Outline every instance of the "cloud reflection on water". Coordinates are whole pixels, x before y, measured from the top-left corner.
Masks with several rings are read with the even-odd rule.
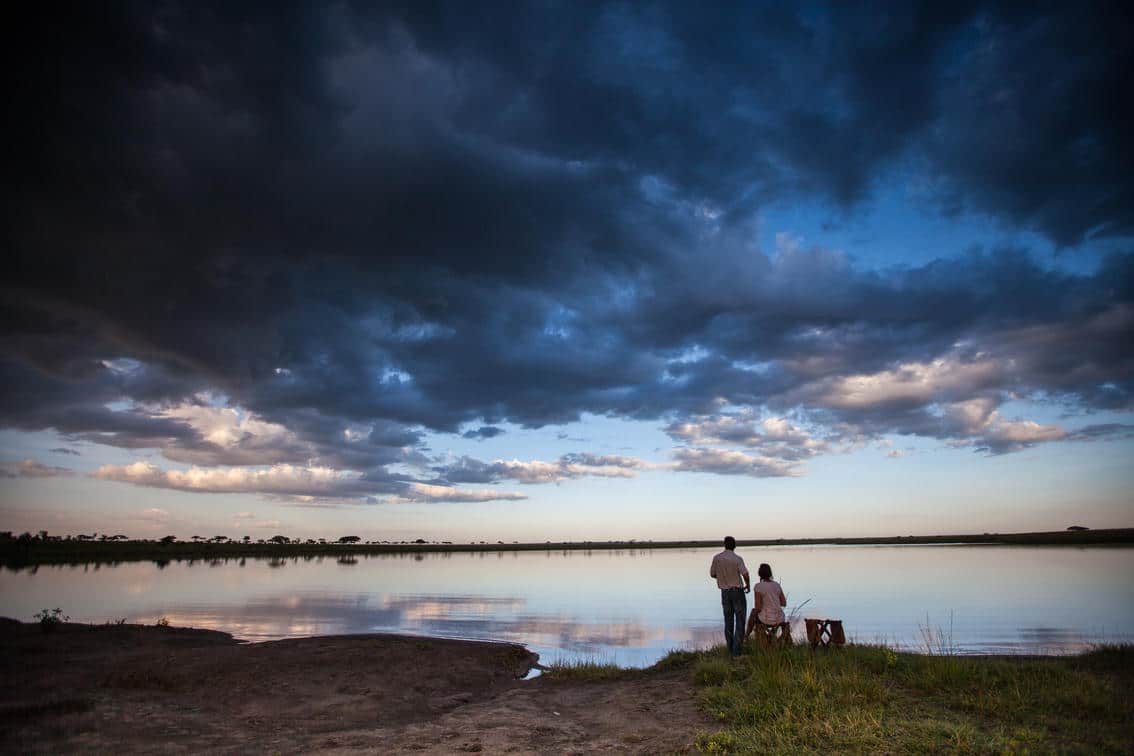
[[[253,641],[309,635],[381,632],[523,642],[547,661],[590,659],[633,665],[648,665],[671,649],[717,645],[722,641],[719,601],[706,569],[713,550],[508,552],[464,554],[361,555],[355,564],[340,564],[333,556],[268,560],[240,559],[170,563],[160,570],[150,563],[62,566],[0,573],[0,614],[27,619],[44,606],[61,606],[79,621],[102,622],[126,616],[132,622],[151,623],[163,615],[175,624],[219,629]],[[789,609],[803,605],[799,617],[842,617],[849,639],[925,651],[922,628],[931,628],[960,653],[1073,653],[1101,642],[1130,642],[1134,619],[1134,591],[1126,577],[1134,567],[1134,549],[955,547],[774,547],[746,550],[748,563],[769,561],[788,594]],[[1052,601],[1052,585],[1066,586],[1059,601]],[[972,592],[972,585],[990,585],[986,591]]]
[[[662,627],[629,620],[597,622],[584,621],[568,615],[540,615],[524,612],[525,599],[468,595],[405,594],[382,596],[363,594],[318,595],[292,594],[282,596],[257,598],[242,605],[197,605],[164,615],[172,624],[225,630],[240,638],[259,641],[310,635],[396,632],[442,637],[519,642],[544,653],[558,654],[555,658],[607,658],[617,648],[617,656],[629,663],[655,658],[671,648],[711,646],[718,634],[715,629]]]

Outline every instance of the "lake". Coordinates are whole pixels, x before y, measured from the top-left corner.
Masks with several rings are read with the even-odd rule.
[[[672,649],[704,647],[723,642],[719,593],[707,573],[714,549],[621,550],[447,553],[295,558],[103,565],[51,566],[0,572],[0,614],[28,621],[41,609],[59,607],[75,621],[99,623],[121,619],[150,625],[163,616],[173,625],[217,629],[251,641],[315,635],[381,632],[519,642],[540,654],[544,663],[588,660],[646,667]],[[759,562],[770,562],[796,616],[842,618],[849,639],[923,651],[947,648],[960,653],[1072,654],[1099,643],[1134,642],[1134,547],[870,546],[739,548],[754,576]]]

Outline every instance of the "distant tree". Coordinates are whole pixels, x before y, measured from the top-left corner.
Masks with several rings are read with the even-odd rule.
[[[290,543],[290,539],[288,537],[281,535],[275,535],[269,539],[268,538],[269,542],[279,544],[286,544]]]
[[[247,535],[244,535],[242,539],[243,543],[247,544],[251,542],[251,537]]]
[[[1077,532],[1090,530],[1087,526],[1074,525],[1067,528],[1068,531],[1073,531]]]
[[[48,532],[49,531],[45,530],[38,531],[38,536],[40,540],[45,541],[48,539]]]
[[[361,539],[359,536],[352,535],[348,536],[344,536],[338,539],[338,543],[351,544],[359,542]]]
[[[176,535],[167,535],[160,539],[159,543],[166,545],[174,543],[176,540]]]
[[[197,535],[193,535],[192,537],[191,535],[191,540],[195,542],[199,542],[205,540],[202,536]]]
[[[212,537],[212,542],[217,543],[221,543],[229,540],[227,536],[219,535]]]

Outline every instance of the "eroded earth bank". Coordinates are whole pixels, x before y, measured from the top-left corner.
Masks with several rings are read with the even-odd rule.
[[[537,659],[521,646],[386,635],[318,637],[248,644],[216,631],[163,627],[61,624],[46,634],[39,625],[0,619],[0,665],[5,683],[0,694],[0,750],[5,752],[230,753],[384,753],[393,752],[589,753],[596,752],[666,753],[690,751],[698,733],[717,729],[698,709],[688,671],[658,672],[620,680],[521,679]]]

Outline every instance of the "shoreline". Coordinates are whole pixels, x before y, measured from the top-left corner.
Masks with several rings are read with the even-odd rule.
[[[455,640],[386,634],[323,636],[245,644],[220,631],[162,626],[60,623],[45,633],[39,624],[0,619],[0,672],[9,683],[0,690],[0,751],[16,753],[104,752],[123,753],[320,753],[589,752],[688,753],[698,733],[720,729],[700,708],[685,669],[608,680],[555,679],[546,674],[524,679],[538,665],[538,656],[515,643]]]
[[[29,540],[8,537],[0,540],[0,566],[14,568],[45,564],[98,563],[240,558],[275,558],[329,556],[345,559],[362,556],[400,554],[506,552],[531,551],[588,551],[714,548],[720,545],[719,540],[687,540],[655,541],[651,540],[520,543],[430,543],[426,542],[370,543],[308,543],[172,542],[133,540],[112,542],[33,538]],[[751,539],[737,538],[737,548],[798,546],[974,545],[1063,546],[1134,546],[1134,528],[1112,528],[1095,530],[912,536]]]
[[[0,749],[6,752],[236,753],[610,753],[768,752],[799,750],[926,752],[953,749],[999,752],[1006,750],[1124,752],[1134,743],[1131,646],[1104,647],[1080,655],[1059,657],[918,655],[873,645],[814,651],[804,646],[768,652],[749,647],[739,659],[730,659],[721,647],[700,651],[675,651],[645,670],[598,664],[557,665],[530,680],[523,677],[540,666],[536,655],[516,643],[455,640],[388,634],[319,636],[247,644],[219,631],[163,626],[60,623],[49,628],[0,617],[0,672],[9,683],[0,690]],[[1082,722],[1065,717],[1072,706],[1085,711]]]

